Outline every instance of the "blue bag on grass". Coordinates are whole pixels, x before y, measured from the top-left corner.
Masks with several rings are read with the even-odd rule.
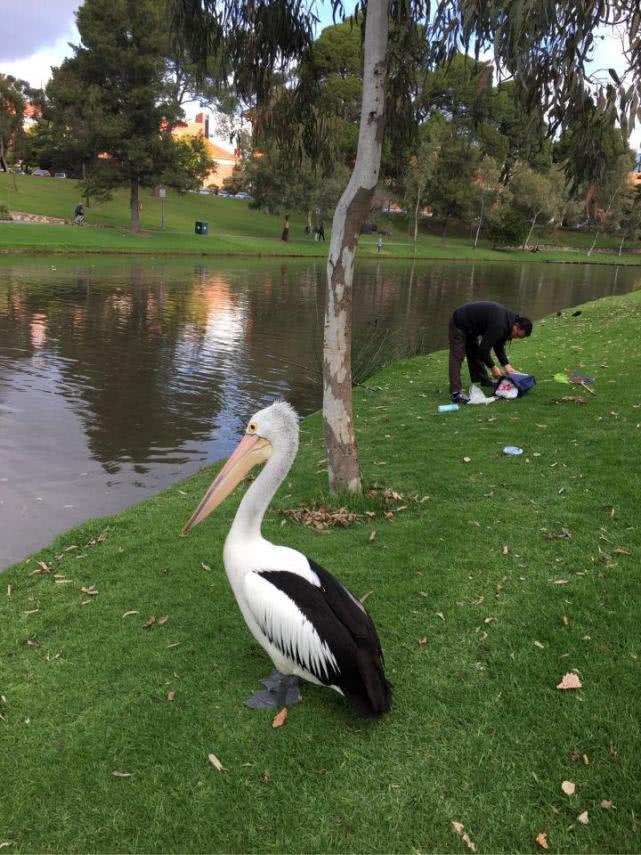
[[[496,387],[495,394],[498,397],[512,398],[517,397],[521,397],[527,393],[536,383],[535,377],[532,375],[513,372],[501,378]],[[516,395],[513,391],[516,390]]]

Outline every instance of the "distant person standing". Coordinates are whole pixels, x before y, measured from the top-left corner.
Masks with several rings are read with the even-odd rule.
[[[282,241],[287,242],[289,238],[289,214],[286,214],[285,216],[281,238]]]
[[[79,202],[75,207],[74,216],[74,224],[80,225],[87,221],[86,220],[83,203]]]
[[[324,222],[321,220],[318,226],[317,231],[317,239],[325,241]]]
[[[380,254],[383,248],[383,239],[382,235],[379,235],[377,242],[377,254],[381,255]]]
[[[532,323],[529,318],[520,316],[499,303],[488,301],[467,302],[454,312],[449,323],[449,370],[450,392],[454,403],[465,404],[469,402],[468,396],[462,391],[461,368],[464,359],[467,358],[471,382],[494,388],[495,384],[488,375],[488,368],[496,381],[504,373],[495,364],[489,352],[494,351],[503,371],[508,374],[514,371],[505,352],[505,343],[513,339],[520,339],[530,336],[532,331]]]

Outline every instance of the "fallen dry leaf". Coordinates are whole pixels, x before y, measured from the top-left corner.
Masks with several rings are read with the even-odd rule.
[[[547,838],[547,833],[542,832],[537,835],[535,840],[538,845],[542,848],[548,850],[549,846]]]
[[[114,771],[111,773],[112,777],[119,778],[126,778],[131,777],[131,773],[120,771]]]
[[[574,795],[576,788],[576,783],[566,780],[564,780],[561,785],[561,788],[564,793],[569,796]]]
[[[148,620],[143,626],[143,630],[151,627],[156,623],[156,619],[155,616],[151,616]]]
[[[375,529],[372,529],[368,538],[368,541],[371,542],[375,540],[376,536],[377,533]]]
[[[269,783],[270,779],[270,774],[269,772],[266,768],[263,773],[263,781],[265,784]]]
[[[582,824],[585,825],[589,824],[588,810],[587,812],[587,810],[578,815],[577,817],[577,821]]]
[[[423,637],[417,640],[419,641],[417,642],[419,646],[425,646],[427,643],[427,637]]]
[[[536,646],[541,649],[544,649],[544,644],[537,640],[534,641],[535,646]]]
[[[282,727],[285,723],[287,719],[288,712],[287,707],[283,707],[274,717],[272,721],[272,727],[277,728]]]
[[[2,841],[4,842],[0,842],[0,849],[13,845],[13,841]]]
[[[616,554],[621,555],[631,555],[630,551],[626,549],[621,547],[617,547],[612,551]]]
[[[86,594],[90,596],[96,596],[98,593],[97,588],[96,590],[95,585],[90,585],[92,586],[84,586],[80,588],[81,592]]]
[[[567,672],[563,677],[560,683],[555,687],[562,690],[566,690],[577,689],[582,688],[582,684],[577,674],[573,672]]]
[[[139,614],[139,611],[137,610],[129,610],[122,615],[123,618],[133,615],[135,615]]]
[[[359,598],[360,604],[364,604],[369,597],[373,592],[371,589],[370,591],[366,592],[363,596]]]
[[[563,579],[557,579],[553,580],[548,580],[552,582],[552,584],[558,585],[562,585],[569,584],[571,580]]]
[[[569,624],[569,619],[566,614],[562,616],[562,621],[565,626],[568,626]]]
[[[216,770],[221,771],[225,771],[224,767],[220,760],[216,756],[215,754],[211,753],[208,756],[208,761]]]
[[[504,545],[502,549],[502,554],[506,556],[509,554],[509,549],[508,545]]]
[[[605,809],[609,809],[613,807],[613,805],[612,801],[605,799],[600,803],[601,807]]]
[[[471,461],[471,458],[466,456],[464,457],[463,458],[463,462],[468,463],[472,462]]]
[[[471,851],[476,852],[476,846],[465,831],[462,823],[456,821],[452,821],[451,824],[453,829],[462,839],[465,844]]]
[[[158,620],[158,624],[161,625],[166,625],[168,621],[168,615],[164,615]]]
[[[555,403],[566,402],[570,402],[578,404],[586,404],[588,400],[580,396],[574,396],[568,395],[570,396],[563,396],[555,400]]]
[[[323,506],[312,505],[298,508],[288,509],[281,511],[285,516],[296,522],[301,523],[318,531],[337,526],[349,527],[361,521],[363,515],[349,511],[344,506],[336,510]]]
[[[563,526],[558,532],[548,532],[544,535],[545,539],[551,540],[570,539],[572,536],[571,530]]]
[[[176,690],[170,690],[167,695],[167,700],[171,702],[175,701],[176,695]]]

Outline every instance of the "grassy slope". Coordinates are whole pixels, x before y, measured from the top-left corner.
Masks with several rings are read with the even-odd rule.
[[[249,210],[247,202],[192,194],[179,195],[170,191],[165,204],[165,231],[160,231],[160,201],[151,195],[143,196],[142,224],[145,231],[137,237],[127,232],[128,202],[126,190],[119,190],[112,200],[88,211],[90,222],[106,228],[41,225],[0,224],[0,251],[95,251],[161,253],[165,252],[202,253],[227,253],[322,256],[327,253],[327,244],[318,244],[304,234],[304,222],[300,214],[291,217],[290,241],[286,244],[280,240],[282,217]],[[13,210],[71,219],[79,194],[77,182],[21,176],[16,177],[18,192],[13,190],[13,176],[0,175],[0,201]],[[534,254],[517,250],[496,252],[484,242],[475,252],[469,238],[449,237],[445,243],[436,235],[422,235],[418,243],[417,256],[423,258],[451,258],[476,260],[543,261],[586,262],[586,256],[577,252],[547,251]],[[383,256],[394,258],[413,255],[401,219],[388,217],[384,223],[393,233],[385,239]],[[641,256],[632,254],[617,258],[596,254],[589,259],[595,263],[641,264]],[[590,246],[592,235],[569,233],[562,239],[578,249]],[[376,236],[361,237],[360,256],[376,256]],[[194,220],[206,220],[209,224],[209,236],[194,235]],[[611,238],[603,237],[599,245],[613,244]],[[559,237],[550,237],[553,242],[558,243]]]
[[[8,852],[467,852],[450,822],[461,821],[480,852],[536,851],[535,835],[546,831],[552,852],[638,852],[641,848],[641,678],[638,475],[641,410],[638,331],[641,320],[641,293],[586,305],[580,317],[552,318],[537,326],[533,339],[515,344],[514,361],[538,375],[538,388],[521,401],[436,416],[436,405],[445,399],[445,353],[395,364],[356,392],[357,427],[366,480],[392,487],[403,495],[390,507],[408,506],[387,520],[374,500],[353,503],[376,513],[372,521],[321,535],[270,512],[264,527],[269,538],[301,549],[334,571],[360,596],[369,591],[368,607],[377,622],[395,690],[395,711],[380,724],[355,721],[335,693],[309,686],[281,730],[271,730],[269,712],[249,711],[241,703],[267,672],[268,661],[246,632],[221,567],[221,549],[237,502],[233,499],[184,540],[177,535],[212,475],[210,470],[109,520],[95,521],[65,535],[39,556],[52,566],[49,574],[33,575],[34,559],[3,573],[0,601],[0,781],[0,843],[11,841]],[[320,419],[317,414],[303,422],[301,451],[293,472],[274,502],[276,510],[323,498],[326,481]],[[582,394],[587,404],[555,403],[559,396],[581,392],[550,380],[557,370],[582,366],[596,378],[597,396]],[[584,689],[563,693],[554,687],[570,669],[579,669]],[[514,459],[500,453],[505,444],[521,445],[526,454]],[[577,783],[576,796],[564,796],[559,787],[564,778]],[[144,630],[146,618],[165,614],[169,623]],[[544,534],[570,528],[572,539],[548,540]],[[220,773],[206,763],[212,751],[227,769]],[[113,779],[113,770],[131,772],[131,778]],[[588,826],[575,820],[588,809]],[[96,597],[80,591],[95,584]]]

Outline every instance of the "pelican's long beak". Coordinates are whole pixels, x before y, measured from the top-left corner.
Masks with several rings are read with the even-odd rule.
[[[182,530],[182,535],[186,534],[196,525],[206,518],[224,500],[255,465],[263,463],[270,458],[272,447],[269,441],[254,434],[246,434],[225,464],[201,500],[196,510]]]

